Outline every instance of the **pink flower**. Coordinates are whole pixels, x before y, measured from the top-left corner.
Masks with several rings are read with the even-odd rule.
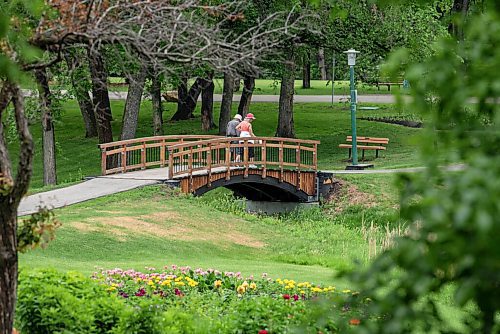
[[[259,330],[258,334],[268,334],[268,331],[264,329],[260,330]]]
[[[290,295],[288,294],[284,294],[283,297],[285,300],[289,300],[290,299]]]

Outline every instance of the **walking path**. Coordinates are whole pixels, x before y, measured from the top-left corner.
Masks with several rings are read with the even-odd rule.
[[[358,103],[395,103],[396,100],[393,94],[370,94],[368,95],[358,95]],[[299,103],[314,103],[318,102],[323,103],[331,103],[332,99],[331,95],[294,95],[294,102]],[[253,102],[262,102],[279,103],[279,95],[261,95],[255,94],[251,96]],[[127,97],[127,92],[109,91],[109,96],[111,100],[125,100]],[[349,101],[350,95],[335,95],[333,101],[336,103]],[[214,102],[222,102],[222,94],[214,94]],[[23,90],[23,93],[27,96],[32,96],[33,94],[37,94],[36,91]],[[241,95],[234,94],[233,97],[233,102],[239,102]],[[66,94],[67,90],[62,90],[61,93]],[[197,99],[201,102],[201,96]]]
[[[81,183],[67,187],[36,194],[25,197],[21,202],[18,211],[18,216],[23,216],[37,212],[40,206],[45,206],[51,209],[59,208],[97,198],[104,196],[118,193],[141,187],[163,183],[167,177],[167,168],[158,168],[141,171],[131,172],[123,174],[117,174],[106,176],[99,176]],[[426,167],[417,167],[412,168],[369,170],[328,170],[322,171],[336,174],[382,174],[405,173],[419,172],[423,171]],[[454,165],[444,168],[448,171],[456,171],[464,169],[464,165]]]

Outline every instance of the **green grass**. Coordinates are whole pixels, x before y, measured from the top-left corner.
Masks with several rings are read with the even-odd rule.
[[[332,90],[331,81],[323,80],[311,80],[311,87],[307,89],[302,88],[302,80],[295,80],[295,94],[300,95],[332,95]],[[280,95],[280,81],[267,79],[256,79],[254,94],[259,95]],[[399,87],[393,86],[389,92],[386,87],[381,87],[379,91],[376,86],[363,83],[357,83],[358,95],[367,94],[390,94],[395,92],[404,91]],[[334,95],[350,95],[349,81],[337,81],[336,79],[334,89]],[[215,94],[222,94],[223,86],[223,79],[215,79]],[[113,91],[126,91],[128,90],[127,86],[116,86],[110,85],[109,89]],[[120,83],[125,82],[120,78],[110,78],[110,83]],[[166,90],[175,90],[175,87],[167,85]],[[237,95],[242,93],[242,88],[238,91],[234,93]],[[193,83],[195,79],[191,79],[189,84]],[[242,80],[240,85],[243,85]]]
[[[97,267],[110,268],[119,267],[140,270],[147,266],[161,267],[168,264],[189,265],[193,267],[213,268],[257,275],[266,272],[273,277],[290,278],[325,283],[346,284],[333,277],[336,271],[352,267],[352,260],[359,260],[363,263],[367,263],[368,244],[357,229],[339,224],[336,218],[318,210],[307,211],[282,218],[274,217],[263,217],[247,214],[240,210],[229,212],[217,209],[211,204],[215,200],[219,202],[229,199],[223,191],[216,191],[203,199],[174,195],[160,187],[154,186],[93,200],[55,211],[63,226],[57,232],[57,237],[46,249],[32,251],[20,256],[21,267],[53,267],[60,270],[75,270],[90,274]]]
[[[347,106],[338,103],[333,109],[328,104],[314,103],[306,103],[294,105],[294,116],[297,138],[320,140],[318,155],[319,168],[323,170],[345,169],[348,150],[338,148],[339,143],[344,143],[346,136],[350,134],[350,116]],[[79,181],[86,176],[100,174],[100,153],[97,147],[98,142],[96,138],[84,138],[84,125],[76,102],[70,101],[63,105],[62,116],[56,121],[57,163],[58,183],[67,183]],[[390,168],[419,166],[418,141],[424,130],[383,123],[358,120],[358,135],[381,137],[388,137],[390,141],[387,151],[381,153],[381,157],[372,161],[376,168]],[[261,136],[274,136],[278,119],[277,105],[273,103],[253,103],[250,110],[258,117],[254,124],[254,132]],[[165,103],[166,110],[164,116],[165,121],[164,128],[165,134],[202,134],[199,109],[195,112],[196,118],[187,121],[173,122],[168,121],[175,111],[176,105],[172,103]],[[41,188],[42,182],[41,128],[37,123],[30,127],[35,139],[35,157],[32,188]],[[152,132],[151,119],[151,102],[144,102],[139,117],[139,122],[136,137],[150,136]],[[112,122],[114,137],[119,137],[124,101],[112,101],[114,121]],[[380,109],[373,111],[359,111],[358,116],[384,116],[399,115],[394,105],[379,105]],[[18,147],[17,142],[11,142],[9,148],[13,159],[17,157]],[[214,112],[217,124],[219,105],[216,102]],[[367,152],[367,159],[373,159],[375,152]],[[216,134],[217,128],[209,133]],[[233,105],[234,113],[238,105]]]

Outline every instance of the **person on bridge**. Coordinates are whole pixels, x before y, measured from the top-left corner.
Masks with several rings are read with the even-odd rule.
[[[228,123],[226,129],[226,136],[229,137],[239,137],[240,135],[240,131],[235,128],[240,124],[242,120],[242,116],[240,114],[236,114],[233,119],[229,122]],[[231,147],[230,149],[232,158],[236,161],[240,161],[240,156],[239,152],[240,152],[239,148],[235,147]],[[236,144],[240,141],[234,140],[236,141],[231,141],[231,144]]]
[[[255,137],[254,132],[253,134],[252,124],[251,124],[255,118],[253,114],[252,113],[248,113],[245,118],[236,128],[236,130],[240,131],[240,138],[251,137]],[[253,161],[254,159],[254,147],[249,147],[248,150],[248,155],[249,161]],[[243,153],[243,149],[245,148],[241,148],[239,152],[241,156]],[[255,142],[252,140],[248,140],[248,143],[252,144]],[[240,141],[240,143],[244,143],[244,141]]]

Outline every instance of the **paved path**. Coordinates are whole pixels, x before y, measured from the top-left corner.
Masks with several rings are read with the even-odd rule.
[[[46,206],[49,208],[60,208],[100,197],[125,191],[145,186],[163,183],[167,178],[167,168],[156,168],[142,171],[129,172],[124,174],[117,174],[106,176],[100,176],[75,185],[25,197],[21,202],[18,212],[18,216],[28,215],[37,211],[40,206]],[[336,174],[385,174],[396,173],[419,172],[423,171],[425,167],[416,167],[414,168],[388,169],[370,169],[357,171],[349,170],[328,170],[322,171]],[[444,168],[449,171],[455,171],[464,169],[464,165],[454,165]]]
[[[368,95],[358,95],[358,102],[363,103],[395,103],[395,97],[390,94],[370,94]],[[332,99],[331,95],[294,95],[294,102],[299,103],[313,103],[317,102],[326,103],[331,103]],[[266,102],[279,103],[279,95],[261,95],[255,94],[251,97],[253,102]],[[110,91],[109,96],[111,100],[125,100],[127,97],[127,92],[118,92]],[[347,95],[334,95],[334,101],[335,103],[348,101],[347,100],[351,97]],[[222,98],[222,94],[214,94],[214,102],[221,102]],[[29,90],[23,90],[23,92],[27,97],[37,93]],[[233,97],[233,102],[239,102],[241,95],[234,94]],[[61,93],[64,94],[68,92],[62,89]],[[197,100],[201,101],[201,97]]]

